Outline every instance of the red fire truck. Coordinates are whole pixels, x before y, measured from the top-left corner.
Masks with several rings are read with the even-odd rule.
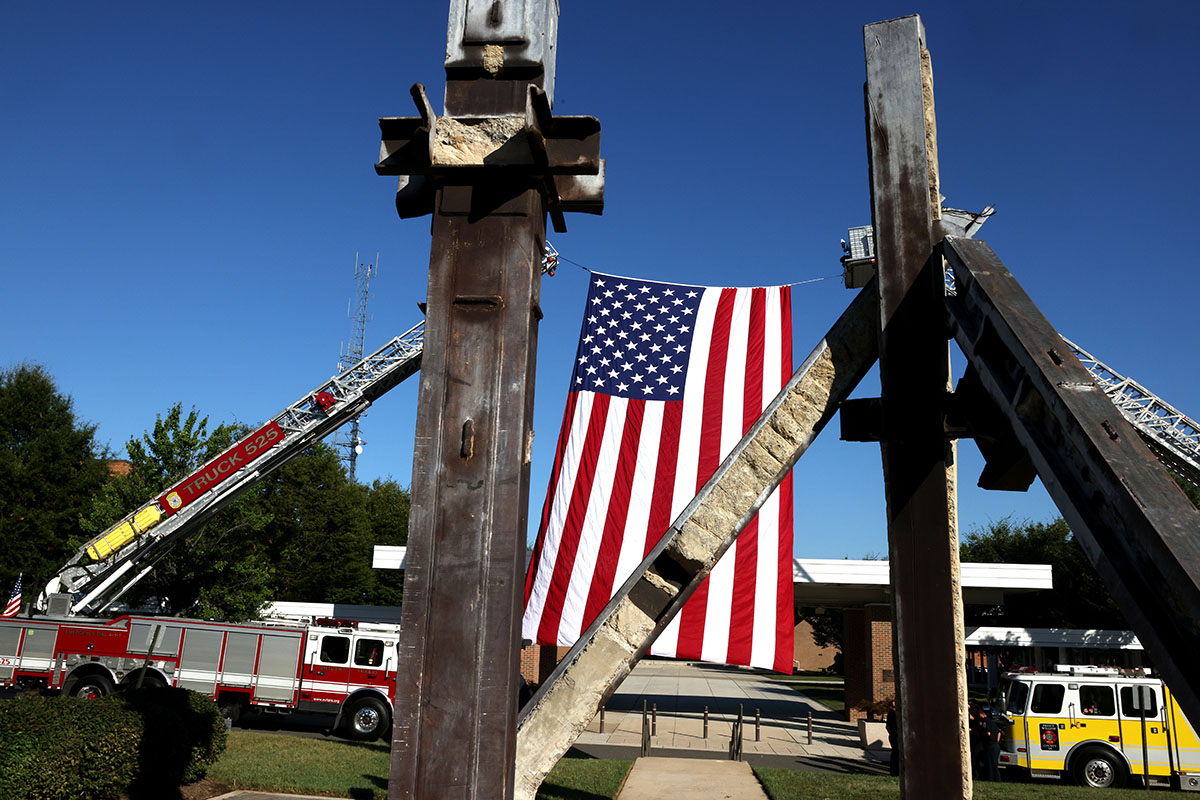
[[[315,712],[333,716],[332,727],[342,728],[349,737],[366,741],[381,737],[390,727],[396,680],[398,626],[320,618],[311,623],[231,623],[126,615],[110,620],[38,617],[0,619],[0,687],[25,687],[83,697],[100,697],[122,686],[175,686],[195,690],[215,699],[232,723],[245,710]]]

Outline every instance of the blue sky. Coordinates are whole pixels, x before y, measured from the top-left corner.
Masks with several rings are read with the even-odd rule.
[[[916,12],[924,18],[934,62],[942,187],[951,207],[998,209],[982,234],[1061,332],[1193,416],[1200,414],[1200,386],[1195,373],[1195,250],[1190,243],[1197,207],[1195,42],[1200,14],[1196,4],[1036,3],[963,4],[631,3],[563,3],[560,26],[555,112],[598,116],[607,166],[606,214],[570,217],[570,233],[550,238],[564,257],[594,269],[666,281],[763,285],[826,278],[794,290],[795,346],[798,363],[852,298],[838,278],[839,238],[870,219],[862,106],[862,24]],[[340,345],[349,338],[354,259],[382,257],[371,295],[370,350],[418,321],[428,265],[429,220],[398,220],[393,207],[394,180],[374,175],[379,116],[414,115],[407,87],[420,80],[440,112],[446,15],[442,2],[143,4],[9,1],[0,35],[0,273],[4,278],[0,363],[42,362],[115,452],[177,400],[219,420],[264,421],[335,371]],[[887,552],[879,448],[838,441],[836,421],[797,466],[796,555],[834,558]],[[543,501],[586,289],[586,273],[568,264],[543,284],[531,518]],[[359,477],[390,476],[409,484],[417,385],[414,378],[381,400],[366,416]],[[1025,496],[973,489],[981,464],[970,442],[961,446],[960,522],[964,532],[1005,515],[1045,520],[1057,512],[1039,483]],[[878,393],[874,374],[857,394]]]

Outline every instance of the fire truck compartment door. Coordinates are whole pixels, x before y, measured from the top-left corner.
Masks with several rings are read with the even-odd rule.
[[[145,654],[150,646],[154,645],[153,656],[162,657],[172,657],[178,654],[182,628],[178,624],[133,622],[129,638],[129,653]],[[155,631],[161,627],[156,644],[154,641]]]
[[[271,634],[263,634],[261,643],[256,683],[254,689],[254,700],[258,701],[293,702],[298,680],[297,678],[302,640],[301,635]]]
[[[12,680],[17,660],[18,651],[22,630],[18,625],[2,625],[0,629],[0,681],[7,682]]]
[[[1064,768],[1065,758],[1073,739],[1069,725],[1071,718],[1071,704],[1077,701],[1073,691],[1068,694],[1065,683],[1053,682],[1034,683],[1026,720],[1028,730],[1030,765],[1033,769],[1049,769],[1060,770]]]
[[[183,649],[177,672],[178,686],[196,691],[212,697],[215,693],[217,674],[219,667],[224,633],[219,630],[189,629],[183,641]]]
[[[1159,687],[1143,683],[1117,686],[1121,716],[1121,747],[1135,775],[1143,774],[1143,749],[1149,761],[1149,774],[1161,776],[1170,774],[1166,727],[1163,721],[1162,700]],[[1143,728],[1145,733],[1143,748]]]
[[[226,635],[225,651],[221,667],[221,675],[220,682],[222,686],[237,687],[251,687],[254,674],[254,664],[259,642],[259,635],[252,633],[231,632]]]
[[[44,627],[26,627],[25,631],[24,640],[20,647],[20,656],[16,665],[23,670],[32,670],[49,672],[52,666],[55,637],[55,632],[52,628]]]

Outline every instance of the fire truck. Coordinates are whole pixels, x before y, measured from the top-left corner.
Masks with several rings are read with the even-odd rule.
[[[277,713],[306,712],[333,716],[332,725],[353,739],[370,740],[381,737],[390,726],[396,681],[398,626],[318,617],[310,624],[281,622],[235,624],[174,618],[124,615],[111,620],[36,617],[0,619],[0,684],[91,698],[105,696],[120,687],[173,686],[195,690],[214,699],[232,724],[246,709]]]
[[[1025,771],[1033,778],[1069,776],[1082,785],[1099,788],[1120,787],[1131,780],[1146,785],[1165,785],[1189,791],[1200,791],[1200,745],[1195,728],[1184,715],[1169,688],[1159,679],[1140,672],[1098,667],[1059,665],[1054,672],[1007,672],[1001,680],[1002,746],[1000,766]]]

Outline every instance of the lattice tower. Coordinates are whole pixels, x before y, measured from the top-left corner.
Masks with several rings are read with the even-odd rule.
[[[338,364],[339,373],[357,364],[363,357],[366,325],[370,320],[367,310],[371,280],[378,272],[379,256],[377,252],[374,265],[360,263],[356,252],[355,263],[356,288],[354,296],[349,300],[347,315],[352,321],[352,334],[349,342],[343,343]],[[361,436],[361,414],[353,418],[347,430],[340,431],[333,444],[343,451],[342,460],[346,463],[349,476],[352,481],[356,480],[356,463],[365,441]]]

